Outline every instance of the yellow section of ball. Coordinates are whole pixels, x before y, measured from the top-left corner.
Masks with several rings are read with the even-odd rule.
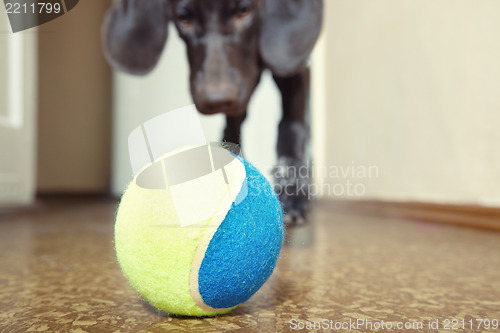
[[[200,239],[205,232],[210,218],[196,225],[185,227],[179,227],[178,218],[170,191],[157,189],[153,190],[141,188],[133,180],[123,196],[117,214],[115,228],[115,245],[118,261],[124,274],[132,286],[141,296],[158,309],[177,315],[199,316],[214,315],[227,312],[231,309],[218,312],[205,311],[197,306],[191,296],[189,280],[192,260]]]

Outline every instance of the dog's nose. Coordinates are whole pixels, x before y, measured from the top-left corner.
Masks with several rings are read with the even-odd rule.
[[[207,84],[201,89],[200,94],[200,104],[202,113],[206,113],[209,114],[222,112],[223,113],[230,113],[234,112],[237,105],[237,101],[238,93],[235,85],[227,83],[215,83],[213,84]]]

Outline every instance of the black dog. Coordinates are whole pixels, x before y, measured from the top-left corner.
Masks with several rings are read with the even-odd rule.
[[[309,80],[309,70],[306,63],[320,32],[322,21],[322,0],[119,0],[114,3],[108,13],[103,26],[103,42],[107,58],[115,68],[137,75],[147,74],[156,65],[168,37],[168,22],[173,20],[181,38],[185,41],[190,65],[190,89],[197,108],[202,114],[225,113],[227,122],[224,134],[225,141],[239,143],[241,126],[246,116],[247,105],[264,69],[270,69],[282,96],[283,116],[279,126],[278,145],[279,164],[274,173],[281,190],[278,191],[289,221],[298,222],[304,218],[308,209],[308,196],[303,184],[308,183],[308,177],[296,177],[298,172],[291,172],[289,166],[299,168],[305,165],[305,149],[308,138],[308,129],[306,125],[306,110]]]

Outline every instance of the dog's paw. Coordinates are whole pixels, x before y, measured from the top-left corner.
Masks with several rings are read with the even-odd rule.
[[[284,222],[288,225],[298,225],[307,223],[310,209],[310,171],[308,167],[304,162],[294,160],[288,157],[280,157],[278,163],[272,172],[274,179],[274,189],[278,196],[282,205],[284,212]]]
[[[285,225],[288,226],[295,226],[304,225],[308,223],[309,221],[309,210],[302,211],[293,209],[285,213],[283,219]]]

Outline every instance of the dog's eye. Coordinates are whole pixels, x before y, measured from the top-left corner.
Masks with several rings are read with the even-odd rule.
[[[182,11],[178,11],[176,15],[176,19],[180,24],[184,24],[185,25],[190,23],[192,19],[192,13],[186,10],[180,10]]]
[[[251,10],[250,6],[241,4],[242,5],[238,5],[236,9],[235,14],[238,17],[244,17],[248,15],[251,11]]]

